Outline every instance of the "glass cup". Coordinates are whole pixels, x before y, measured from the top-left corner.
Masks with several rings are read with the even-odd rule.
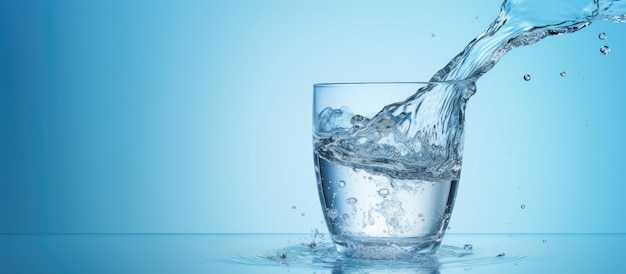
[[[315,84],[313,103],[313,136],[315,169],[320,200],[328,229],[338,251],[351,257],[384,258],[396,258],[434,253],[440,245],[451,215],[460,176],[463,145],[463,130],[465,102],[475,91],[475,84],[470,81],[446,82],[344,83]]]

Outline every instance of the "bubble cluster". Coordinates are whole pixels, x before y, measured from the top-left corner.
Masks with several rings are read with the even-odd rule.
[[[526,81],[530,81],[531,79],[531,78],[530,74],[525,74],[523,77],[524,80]]]

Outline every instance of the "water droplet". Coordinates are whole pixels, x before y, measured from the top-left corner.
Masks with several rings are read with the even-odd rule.
[[[473,249],[473,245],[471,244],[465,244],[463,248],[465,250],[471,250]]]
[[[431,37],[435,37],[437,35],[435,33],[431,33]]]
[[[604,55],[608,55],[610,52],[610,48],[607,46],[605,45],[600,48],[600,52]]]
[[[290,208],[295,209],[296,209],[296,206],[294,205]]]
[[[525,209],[526,208],[525,204],[521,204],[520,208],[523,209]]]
[[[605,32],[601,32],[598,34],[598,38],[601,40],[605,40],[607,35],[606,34]]]
[[[390,192],[389,191],[387,188],[382,188],[384,189],[380,189],[378,192],[379,196],[383,197],[384,198],[388,195],[389,195]]]
[[[346,183],[345,181],[341,180],[338,182],[339,187],[341,188],[345,187]]]
[[[531,76],[529,74],[525,74],[523,77],[524,80],[526,81],[530,81],[531,80]]]
[[[501,253],[496,256],[496,257],[500,258],[505,256],[505,253]]]
[[[357,199],[353,197],[349,197],[351,198],[346,199],[346,203],[350,204],[354,204],[357,203]]]
[[[561,71],[560,74],[561,77],[565,77],[566,76],[566,72],[565,71]]]

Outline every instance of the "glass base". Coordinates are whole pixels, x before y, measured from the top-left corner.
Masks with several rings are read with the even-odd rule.
[[[373,238],[368,240],[354,241],[355,240],[346,241],[334,240],[336,250],[342,254],[351,257],[373,259],[394,259],[418,257],[434,255],[441,243],[441,239],[425,241],[420,241],[414,238],[391,238],[387,239],[383,238]]]

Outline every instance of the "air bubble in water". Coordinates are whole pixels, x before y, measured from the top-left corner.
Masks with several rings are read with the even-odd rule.
[[[345,187],[346,183],[345,181],[341,180],[338,182],[339,187],[341,188]]]
[[[397,229],[398,228],[400,227],[400,223],[398,219],[395,217],[393,217],[389,219],[389,223],[388,224],[392,226],[392,227]]]
[[[435,37],[437,35],[435,33],[431,33],[431,37]]]
[[[382,188],[384,189],[380,189],[378,192],[379,196],[383,197],[384,198],[388,195],[389,195],[390,192],[389,191],[387,188]]]
[[[345,221],[349,220],[350,216],[349,215],[344,213],[345,214],[343,214],[339,217],[344,221]]]
[[[496,257],[501,258],[505,256],[505,253],[501,253],[496,256]]]
[[[547,240],[545,238],[542,242],[545,244],[546,242],[547,244]]]
[[[561,77],[565,77],[566,76],[566,72],[565,71],[561,71],[560,74]]]
[[[520,208],[523,209],[525,209],[526,208],[525,204],[521,204]]]
[[[346,199],[346,203],[350,204],[354,204],[357,203],[357,199],[353,197],[349,197],[351,198]]]
[[[351,124],[356,128],[362,128],[366,126],[369,121],[369,119],[361,115],[354,115],[351,119]]]
[[[296,209],[296,206],[294,205],[290,208],[295,209]]]
[[[607,46],[605,45],[600,48],[600,52],[604,55],[608,55],[610,52],[610,48]]]
[[[302,215],[304,218],[305,214],[306,213],[301,213],[301,217]]]
[[[339,212],[335,209],[331,209],[327,211],[327,215],[330,219],[334,219],[333,220],[339,216]]]
[[[601,40],[605,40],[606,38],[606,34],[605,32],[601,32],[598,34],[598,38]]]
[[[471,250],[473,249],[473,245],[471,244],[465,244],[463,247],[464,250]]]
[[[529,74],[525,74],[523,77],[524,80],[526,81],[530,81],[531,80],[531,76]]]

